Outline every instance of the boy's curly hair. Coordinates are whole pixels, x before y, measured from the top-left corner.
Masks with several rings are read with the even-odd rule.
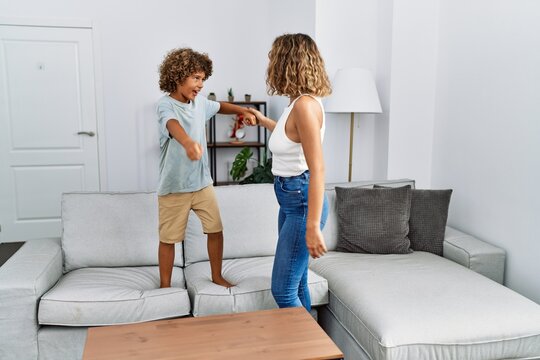
[[[164,92],[173,93],[177,87],[177,83],[181,84],[192,74],[199,71],[204,72],[205,76],[204,80],[208,79],[212,74],[212,62],[206,53],[200,53],[195,51],[190,48],[178,48],[170,51],[165,55],[164,59],[159,68],[160,79],[159,80],[159,87]]]
[[[267,70],[267,76],[266,81],[269,95],[297,96],[303,94],[309,94],[324,97],[331,93],[331,86],[325,68],[324,62],[315,42],[309,35],[297,33],[299,34],[285,34],[276,38],[269,53],[269,64]]]

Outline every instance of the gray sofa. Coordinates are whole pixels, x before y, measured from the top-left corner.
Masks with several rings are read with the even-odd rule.
[[[277,236],[277,206],[271,185],[246,185],[216,188],[224,225],[225,244],[223,268],[224,276],[237,285],[229,290],[211,283],[205,236],[196,215],[190,217],[185,242],[177,247],[172,289],[158,289],[159,279],[157,264],[157,201],[155,193],[66,193],[62,199],[63,239],[44,239],[29,241],[0,269],[0,359],[81,359],[87,327],[147,321],[154,319],[249,311],[277,307],[270,292],[270,276]],[[444,257],[422,252],[400,255],[378,255],[331,252],[310,264],[309,283],[312,301],[320,323],[349,359],[540,359],[540,306],[501,285],[503,279],[505,255],[502,250],[449,227],[445,234]],[[337,238],[336,197],[332,185],[326,190],[330,201],[330,215],[324,233],[329,250],[335,250]],[[391,186],[415,184],[408,180],[375,182]],[[340,185],[371,186],[374,182]]]

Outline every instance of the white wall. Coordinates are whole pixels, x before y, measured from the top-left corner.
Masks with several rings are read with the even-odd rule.
[[[433,152],[433,187],[454,189],[449,220],[450,224],[507,250],[506,285],[540,303],[540,261],[540,228],[538,224],[540,217],[540,87],[540,1],[441,0],[440,35],[437,82],[436,116]]]
[[[432,155],[433,121],[435,106],[435,95],[438,29],[438,6],[439,0],[413,0],[409,1],[395,1],[393,7],[390,84],[390,98],[388,144],[388,178],[408,178],[415,179],[418,188],[430,188]]]
[[[393,10],[394,4],[394,0],[378,0],[377,29],[377,54],[375,78],[381,104],[382,113],[375,116],[374,133],[374,152],[373,179],[388,179],[388,160],[390,104],[392,52]]]
[[[273,41],[276,37],[286,33],[304,33],[309,35],[314,38],[315,36],[315,11],[316,7],[315,0],[298,0],[293,2],[285,0],[273,0],[269,12],[270,23],[268,40],[265,55],[268,61],[268,56]],[[269,100],[269,107],[271,107],[269,115],[271,118],[277,120],[281,114],[283,109],[289,104],[289,98],[278,96],[272,96]]]
[[[378,81],[377,57],[378,53],[378,13],[379,2],[375,0],[340,0],[332,1],[318,0],[316,12],[316,40],[325,62],[330,79],[332,80],[337,70],[344,67],[362,67],[370,70]],[[381,163],[386,164],[386,151],[381,152],[377,145],[380,139],[376,137],[376,123],[383,117],[379,115],[363,114],[355,114],[352,180],[359,180],[385,177],[385,166],[381,167]],[[350,114],[332,114],[326,113],[327,125],[324,146],[326,164],[327,182],[341,182],[348,180],[349,133]],[[386,134],[380,134],[382,143],[386,143]],[[381,93],[379,89],[382,104],[387,94]]]

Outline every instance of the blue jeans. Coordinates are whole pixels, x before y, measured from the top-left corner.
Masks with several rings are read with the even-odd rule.
[[[305,238],[308,203],[309,172],[307,171],[300,175],[292,177],[275,177],[274,186],[275,193],[280,206],[278,222],[279,237],[273,267],[271,288],[273,297],[280,308],[304,306],[309,311],[311,307],[311,303],[307,280],[309,256]],[[321,230],[324,226],[328,215],[328,202],[325,195],[321,217]]]

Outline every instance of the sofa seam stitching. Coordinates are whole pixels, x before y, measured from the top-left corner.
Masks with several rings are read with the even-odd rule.
[[[34,294],[39,303],[40,302],[43,295],[43,293],[38,299],[37,292],[37,283],[41,278],[52,266],[52,265],[59,255],[61,256],[61,249],[59,248],[56,252],[56,253],[52,259],[46,266],[39,274],[36,278],[33,284],[33,288]],[[63,275],[63,273],[62,273],[59,279],[57,279],[51,288],[52,288],[57,284],[59,280]],[[48,290],[44,292],[44,294],[48,292],[50,289],[48,289]]]
[[[165,318],[161,318],[161,317],[144,320],[139,320],[135,322],[112,323],[100,325],[92,324],[73,324],[65,323],[61,324],[57,323],[44,323],[40,325],[44,326],[63,326],[71,328],[82,327],[89,327],[106,326],[123,325],[138,324],[147,322],[152,321],[167,320],[184,317],[191,315],[190,311],[184,315],[175,315]]]
[[[451,246],[452,246],[457,249],[461,250],[468,256],[467,261],[467,268],[471,269],[471,253],[464,248],[452,243],[447,241],[447,243]]]

